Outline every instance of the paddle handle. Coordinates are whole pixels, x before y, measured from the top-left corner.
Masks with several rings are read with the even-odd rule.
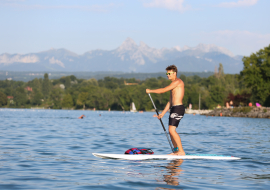
[[[164,126],[164,125],[161,118],[159,119],[164,131],[170,145],[172,152],[174,152],[173,146],[172,145],[167,132],[165,127]],[[157,109],[151,96],[150,93],[148,94],[150,98],[155,110],[157,114],[158,117],[159,115],[159,113]]]

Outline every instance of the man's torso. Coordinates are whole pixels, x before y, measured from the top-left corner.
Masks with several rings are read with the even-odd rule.
[[[180,80],[180,84],[175,87],[175,88],[170,91],[170,94],[171,106],[180,105],[184,104],[182,102],[184,95],[184,84],[182,80],[181,79],[177,79],[175,80]]]

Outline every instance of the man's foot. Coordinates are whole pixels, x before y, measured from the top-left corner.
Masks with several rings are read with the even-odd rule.
[[[186,152],[182,152],[179,151],[169,154],[170,155],[183,156],[187,155],[184,153]]]

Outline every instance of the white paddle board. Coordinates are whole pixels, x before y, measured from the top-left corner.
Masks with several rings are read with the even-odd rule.
[[[241,159],[241,158],[230,156],[219,155],[211,154],[188,154],[184,156],[168,155],[163,155],[145,154],[108,154],[92,153],[93,155],[97,157],[111,159],[130,160],[155,160],[159,159],[164,160],[183,159],[202,159],[221,160],[236,160]]]

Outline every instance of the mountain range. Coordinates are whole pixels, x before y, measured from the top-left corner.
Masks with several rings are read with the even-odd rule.
[[[235,56],[230,51],[225,48],[210,44],[211,45],[200,44],[195,47],[191,47],[185,46],[182,48],[178,46],[169,49],[167,48],[158,49],[150,47],[142,41],[138,46],[131,38],[127,38],[119,47],[113,50],[95,50],[89,51],[81,55],[77,54],[65,49],[50,49],[50,50],[37,53],[22,54],[11,54],[5,53],[0,55],[0,70],[5,71],[31,71],[48,72],[52,71],[67,72],[89,71],[93,72],[100,71],[140,72],[148,73],[155,72],[163,72],[168,65],[175,64],[178,68],[179,71],[197,72],[212,71],[222,62],[225,73],[238,73],[243,69],[242,56]]]

